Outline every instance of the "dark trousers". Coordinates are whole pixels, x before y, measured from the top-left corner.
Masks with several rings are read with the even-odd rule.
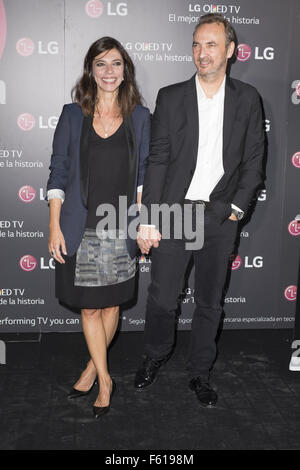
[[[195,270],[195,291],[194,296],[196,307],[193,315],[188,360],[188,366],[190,378],[199,376],[204,380],[208,379],[209,373],[216,356],[216,344],[215,340],[222,312],[221,300],[229,263],[229,258],[233,251],[237,230],[238,223],[229,219],[221,224],[209,209],[205,209],[204,218],[204,244],[202,249],[195,251],[185,250],[185,240],[161,240],[158,248],[152,248],[151,282],[148,293],[145,329],[144,335],[145,347],[145,353],[153,359],[161,359],[170,353],[173,347],[175,331],[175,315],[177,308],[178,297],[183,287],[185,274],[189,261],[193,255]]]

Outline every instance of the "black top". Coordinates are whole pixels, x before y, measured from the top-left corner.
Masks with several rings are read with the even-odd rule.
[[[89,167],[88,216],[87,214],[86,228],[96,228],[97,223],[103,218],[108,216],[106,212],[103,216],[96,216],[96,211],[99,204],[110,204],[116,208],[116,225],[104,227],[111,229],[119,228],[119,196],[124,195],[128,197],[129,171],[129,162],[128,149],[124,124],[123,122],[116,132],[108,138],[103,138],[96,133],[92,125],[91,130],[88,155]]]

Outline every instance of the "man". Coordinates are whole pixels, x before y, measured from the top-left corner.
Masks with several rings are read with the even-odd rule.
[[[145,330],[145,357],[135,377],[135,389],[143,390],[150,386],[156,378],[160,367],[168,359],[174,343],[175,315],[178,297],[183,286],[185,271],[192,255],[195,267],[195,309],[192,322],[188,364],[190,379],[189,386],[202,406],[211,407],[216,405],[217,395],[209,383],[209,376],[216,354],[215,340],[222,311],[221,302],[228,266],[229,257],[233,250],[237,232],[238,220],[242,219],[262,181],[262,162],[264,151],[264,139],[262,110],[259,96],[255,88],[238,80],[226,77],[227,62],[234,54],[236,37],[233,28],[221,14],[209,14],[201,17],[193,34],[193,57],[197,72],[190,80],[163,88],[159,91],[153,119],[150,153],[143,188],[143,205],[150,210],[152,204],[189,204],[193,209],[200,205],[204,206],[204,244],[202,249],[187,251],[184,239],[165,239],[158,230],[141,224],[138,240],[141,251],[147,254],[152,245],[151,282],[148,295]]]

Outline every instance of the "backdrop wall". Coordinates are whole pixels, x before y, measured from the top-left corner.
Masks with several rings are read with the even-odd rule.
[[[190,78],[195,70],[192,60],[192,32],[199,16],[209,12],[221,12],[235,27],[239,43],[237,60],[231,69],[231,76],[250,83],[257,88],[263,99],[268,150],[266,169],[266,188],[258,196],[256,209],[241,231],[238,249],[231,266],[231,283],[224,302],[224,328],[291,328],[294,322],[300,229],[294,219],[299,210],[300,154],[299,120],[300,108],[300,0],[255,0],[223,1],[218,4],[190,0],[110,0],[0,0],[0,182],[1,211],[0,216],[0,332],[45,331],[77,331],[81,329],[80,316],[60,306],[54,296],[54,264],[47,251],[48,225],[48,208],[44,198],[54,130],[63,105],[71,101],[70,92],[81,72],[85,54],[90,44],[99,37],[109,35],[118,38],[126,48],[135,63],[137,80],[146,104],[153,113],[157,93],[160,87]],[[147,290],[150,278],[151,257],[140,256],[137,300],[122,310],[122,327],[123,331],[143,329]],[[181,314],[179,318],[179,329],[189,329],[194,306],[192,269],[181,297]]]

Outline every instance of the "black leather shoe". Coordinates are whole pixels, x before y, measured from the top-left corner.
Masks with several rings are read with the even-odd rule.
[[[195,392],[197,398],[201,406],[210,408],[215,406],[217,402],[218,397],[216,392],[213,390],[208,382],[202,381],[200,377],[197,377],[192,379],[189,384],[190,389]]]
[[[116,388],[116,384],[113,378],[112,380],[112,389],[110,397],[110,402],[108,406],[103,407],[93,406],[93,411],[95,419],[97,419],[101,416],[107,413],[108,413],[109,410],[111,405],[111,401]]]
[[[148,387],[156,381],[159,368],[165,363],[169,356],[163,359],[159,360],[155,360],[150,358],[151,357],[146,356],[142,364],[138,370],[135,377],[134,386],[138,391],[141,391]]]
[[[67,395],[68,399],[72,399],[82,397],[88,395],[92,390],[95,384],[97,384],[97,378],[96,378],[90,389],[86,391],[80,391],[76,389],[73,387]]]

